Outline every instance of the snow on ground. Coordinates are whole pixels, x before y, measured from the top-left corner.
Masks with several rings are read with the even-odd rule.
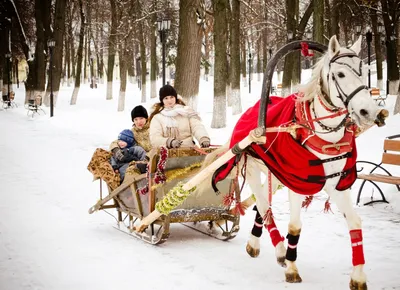
[[[267,236],[262,239],[260,258],[251,259],[244,250],[255,213],[249,209],[241,221],[241,229],[236,238],[228,242],[219,241],[179,225],[172,225],[170,238],[161,246],[151,246],[113,229],[115,220],[103,211],[90,215],[86,211],[99,199],[99,182],[94,182],[86,167],[96,147],[106,148],[122,129],[131,127],[130,110],[141,101],[137,85],[129,84],[125,112],[117,112],[118,83],[114,83],[114,100],[106,101],[104,84],[93,90],[86,85],[81,88],[76,107],[68,105],[73,88],[63,86],[53,118],[46,114],[29,119],[23,106],[23,87],[17,90],[16,100],[18,108],[0,111],[0,290],[45,290],[175,289],[296,289],[300,290],[347,289],[351,270],[351,248],[346,222],[333,204],[333,214],[322,213],[325,194],[319,194],[308,210],[303,212],[303,228],[298,250],[298,267],[304,283],[294,285],[284,282],[284,271],[275,263],[274,250]],[[400,289],[397,267],[400,250],[399,230],[400,222],[400,194],[392,185],[382,185],[391,203],[387,205],[361,206],[356,208],[363,221],[366,266],[369,289]],[[386,128],[371,128],[357,139],[359,159],[379,161],[384,137],[399,133],[400,115],[389,117]],[[283,190],[276,194],[273,206],[275,216],[282,235],[286,234],[288,215],[287,193]],[[199,111],[209,129],[212,116],[212,85],[202,80],[199,101]],[[226,129],[210,130],[212,144],[221,144],[227,140],[238,116],[231,116],[228,109],[228,125]],[[261,84],[254,79],[250,96],[246,86],[241,90],[244,109],[251,106],[259,96]],[[391,111],[396,97],[389,97],[387,106]],[[353,188],[354,201],[359,187],[358,181]],[[157,100],[149,100],[145,105],[148,109]],[[368,199],[372,191],[366,191],[363,199]],[[400,174],[400,169],[393,168],[395,173]],[[250,194],[246,187],[244,195]]]

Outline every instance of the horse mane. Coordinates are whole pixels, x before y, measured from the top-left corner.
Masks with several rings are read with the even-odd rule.
[[[317,94],[321,93],[319,91],[319,82],[322,70],[324,65],[324,61],[326,56],[326,54],[324,54],[313,67],[312,74],[310,81],[306,84],[302,85],[299,86],[299,91],[301,96],[298,100],[302,102],[311,101]]]

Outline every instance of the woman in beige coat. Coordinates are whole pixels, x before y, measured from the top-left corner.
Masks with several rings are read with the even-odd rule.
[[[155,104],[153,108],[154,110],[150,116],[150,140],[152,147],[166,146],[168,148],[193,147],[195,144],[193,137],[198,141],[201,147],[210,147],[210,138],[197,112],[184,104],[182,100],[177,98],[177,92],[171,85],[165,85],[159,90],[160,103]]]

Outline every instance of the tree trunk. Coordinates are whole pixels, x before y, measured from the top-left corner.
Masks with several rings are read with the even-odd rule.
[[[241,97],[240,84],[240,0],[232,0],[232,10],[231,33],[231,65],[230,69],[231,71],[231,83],[232,113],[233,115],[242,113]]]
[[[146,102],[146,87],[147,67],[146,47],[145,40],[144,31],[144,27],[143,22],[139,22],[139,39],[140,43],[139,48],[140,46],[141,66],[141,102],[144,103]]]
[[[332,35],[333,35],[332,26],[332,12],[330,3],[330,0],[324,0],[325,15],[322,16],[326,19],[326,29],[323,30],[327,32],[326,33],[329,40]]]
[[[325,39],[324,38],[324,1],[318,0],[314,1],[313,2],[314,7],[313,20],[313,29],[314,27],[313,33],[313,37],[314,41],[321,43],[326,43]]]
[[[79,42],[77,54],[77,64],[76,71],[75,84],[72,96],[71,95],[70,105],[75,105],[77,101],[77,97],[79,92],[81,80],[82,65],[83,51],[83,47],[85,32],[85,15],[83,9],[83,5],[82,0],[78,0],[80,12],[81,21],[80,25]]]
[[[246,76],[246,56],[245,41],[243,41],[244,38],[242,33],[242,41],[240,42],[241,50],[241,71],[242,79],[244,87],[247,87]]]
[[[73,15],[72,10],[67,11],[68,15],[69,13],[69,18],[70,20],[68,24],[68,33],[70,37],[70,43],[69,41],[70,49],[70,53],[71,71],[71,83],[75,76],[76,75],[75,73],[76,65],[75,52],[74,37],[72,23]]]
[[[55,9],[53,38],[56,44],[53,50],[53,63],[52,74],[52,82],[54,101],[54,107],[57,103],[59,89],[60,87],[62,72],[63,45],[65,30],[65,16],[66,2],[69,0],[56,0]],[[50,86],[48,85],[44,102],[46,106],[50,106],[50,99],[49,95],[50,91]]]
[[[183,98],[187,105],[192,107],[195,111],[197,108],[197,97],[199,89],[201,53],[202,39],[202,23],[197,23],[198,19],[198,15],[204,15],[204,11],[201,5],[201,0],[179,0],[179,23],[178,42],[176,64],[176,70],[175,87],[177,91]]]
[[[155,13],[154,13],[151,18],[151,22],[149,23],[150,31],[150,43],[151,47],[150,48],[151,60],[150,81],[150,98],[156,98],[157,96],[157,88],[156,79],[157,63],[156,42],[157,38],[156,37],[156,25],[157,17]],[[154,0],[154,4],[156,4],[155,2]]]
[[[214,16],[215,21],[214,24],[214,38],[215,54],[214,77],[214,107],[211,128],[222,128],[226,127],[226,81],[228,76],[227,67],[227,58],[226,54],[227,42],[227,24],[226,15],[228,0],[213,0]]]
[[[38,95],[42,96],[43,99],[45,95],[46,73],[46,57],[45,52],[49,50],[47,50],[47,39],[45,31],[46,29],[46,21],[49,17],[50,13],[50,8],[49,1],[43,0],[35,0],[35,9],[36,31],[36,39],[37,37],[35,52],[35,73],[36,82],[35,85],[35,90],[31,99]]]
[[[70,52],[71,54],[70,47],[70,42],[74,40],[68,32],[66,35],[67,36],[65,42],[66,46],[65,47],[66,52],[65,55],[66,68],[67,86],[69,87],[71,84],[71,61]],[[69,25],[68,23],[67,25]]]
[[[399,113],[400,113],[400,86],[398,89],[397,96],[396,100],[393,114],[395,115]]]
[[[292,80],[296,66],[296,61],[298,61],[293,52],[285,57],[284,65],[284,69],[282,81],[282,95],[285,96],[289,95],[291,92]],[[286,24],[287,32],[291,31],[295,37],[297,27],[296,18],[296,11],[298,11],[298,0],[286,0]]]
[[[380,36],[378,32],[378,23],[376,11],[377,8],[375,4],[370,10],[370,16],[371,18],[372,28],[374,36],[374,47],[376,58],[377,81],[377,86],[380,90],[384,89],[383,84],[382,60],[382,52]]]
[[[117,14],[116,5],[114,0],[110,0],[111,10],[111,28],[108,43],[108,52],[107,75],[107,85],[106,100],[111,100],[113,97],[112,91],[113,89],[113,74],[115,59],[116,42],[117,24]]]
[[[120,79],[120,86],[118,103],[118,107],[117,111],[122,112],[120,111],[124,111],[125,105],[126,86],[127,82],[127,61],[128,57],[127,50],[128,42],[128,38],[124,38],[126,39],[121,44],[121,48],[119,54]]]
[[[339,25],[340,19],[340,7],[338,3],[338,0],[334,0],[332,1],[331,10],[332,16],[330,28],[331,33],[331,36],[336,35],[336,36],[339,41],[340,35],[340,29]]]
[[[386,59],[387,69],[387,76],[389,83],[389,89],[388,93],[391,94],[397,95],[399,76],[398,64],[397,57],[396,32],[396,23],[398,19],[397,12],[395,8],[395,1],[389,0],[381,0],[382,11],[383,11],[382,15],[384,22],[385,29],[386,35],[386,47],[387,55]]]

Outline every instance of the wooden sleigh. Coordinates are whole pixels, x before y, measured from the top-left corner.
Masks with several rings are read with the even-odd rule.
[[[155,210],[156,203],[163,199],[170,190],[180,182],[184,183],[199,172],[206,153],[212,152],[215,148],[197,150],[193,148],[180,148],[167,150],[168,156],[165,161],[163,173],[167,176],[165,183],[156,183],[163,156],[159,149],[150,151],[149,173],[132,176],[126,175],[124,182],[113,191],[108,186],[109,194],[103,198],[102,186],[103,180],[100,180],[100,200],[88,210],[90,214],[98,210],[115,209],[118,223],[116,228],[151,244],[160,244],[166,241],[170,234],[170,223],[181,223],[196,230],[221,240],[228,240],[235,237],[239,229],[240,214],[230,212],[230,207],[224,204],[224,196],[229,192],[234,192],[235,200],[240,201],[240,193],[236,179],[227,179],[218,185],[221,194],[217,195],[211,187],[211,181],[201,193],[196,189],[183,203],[165,215],[160,216],[143,231],[139,232],[135,231],[136,226],[141,223],[142,219]]]

